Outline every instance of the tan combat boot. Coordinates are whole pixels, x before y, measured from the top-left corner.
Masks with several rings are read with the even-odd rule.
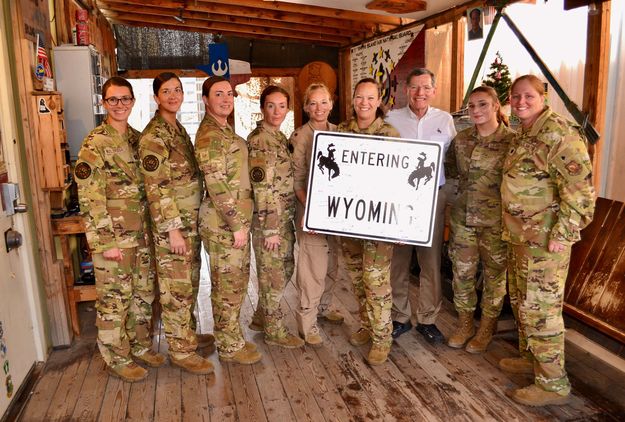
[[[299,337],[289,333],[284,336],[277,336],[275,337],[266,335],[264,340],[266,344],[278,346],[284,348],[291,349],[295,348],[304,347],[305,341]]]
[[[140,355],[132,355],[135,360],[140,362],[148,366],[153,367],[159,367],[164,364],[166,359],[165,356],[150,349]]]
[[[170,355],[170,360],[173,365],[181,368],[193,374],[203,375],[210,374],[214,372],[214,367],[212,363],[208,360],[202,357],[196,353],[194,353],[189,356],[185,358],[181,359],[177,359]]]
[[[257,349],[257,345],[254,343],[249,342],[245,341],[244,349],[251,351],[256,351]]]
[[[250,330],[258,332],[263,332],[264,330],[264,320],[261,308],[259,307],[258,306],[248,327]]]
[[[323,313],[319,314],[318,315],[318,319],[324,320],[328,322],[329,323],[339,325],[343,323],[344,321],[344,317],[337,311],[333,310],[329,310]]]
[[[318,326],[314,325],[307,334],[299,333],[304,340],[306,344],[312,347],[321,347],[323,343],[323,340],[319,332]]]
[[[197,342],[197,348],[205,348],[214,345],[215,341],[215,337],[211,334],[198,334],[200,333],[196,334]]]
[[[511,395],[512,399],[519,403],[530,406],[562,405],[566,404],[568,402],[570,393],[570,388],[559,392],[551,392],[543,389],[536,385],[532,384],[532,385],[519,389],[513,391]]]
[[[148,376],[148,371],[140,366],[133,362],[125,365],[121,365],[114,367],[107,367],[107,371],[112,375],[130,383],[140,381],[144,379]]]
[[[228,355],[220,354],[219,359],[224,362],[230,362],[242,364],[253,364],[258,362],[262,359],[262,355],[256,349],[256,344],[246,342],[245,346],[240,349],[236,352]]]
[[[479,327],[475,336],[471,339],[467,345],[465,350],[470,353],[476,354],[485,352],[492,339],[493,333],[495,332],[497,323],[497,318],[493,318],[482,315]]]
[[[377,344],[373,344],[370,350],[368,355],[367,360],[370,365],[378,365],[383,364],[387,359],[391,348],[390,344],[389,346]]]
[[[360,329],[351,335],[349,339],[350,344],[354,346],[360,346],[368,343],[371,339],[370,334],[368,330],[364,328],[360,328]]]
[[[534,365],[532,361],[523,357],[518,357],[516,358],[504,358],[499,361],[499,367],[503,370],[510,373],[523,374],[534,374]]]
[[[448,340],[448,346],[454,348],[460,348],[464,347],[465,343],[475,334],[475,327],[473,321],[473,312],[459,312],[458,326]]]

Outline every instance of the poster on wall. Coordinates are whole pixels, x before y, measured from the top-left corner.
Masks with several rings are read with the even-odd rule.
[[[408,73],[416,67],[423,67],[425,63],[425,32],[422,25],[367,42],[351,48],[351,84],[352,88],[362,78],[375,78],[382,86],[382,102],[390,108],[399,103],[399,107],[405,105],[405,91],[397,89]]]
[[[434,217],[438,192],[438,180],[441,169],[442,152],[441,145],[435,142],[345,133],[315,131],[313,142],[313,160],[310,167],[306,212],[304,218],[304,230],[320,233],[425,246],[430,246],[432,241]]]

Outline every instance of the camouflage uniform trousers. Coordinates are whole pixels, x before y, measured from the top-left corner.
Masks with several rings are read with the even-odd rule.
[[[340,243],[346,268],[352,280],[354,289],[359,305],[359,310],[362,326],[369,331],[373,343],[384,346],[390,346],[392,342],[392,322],[391,318],[392,298],[392,291],[390,281],[390,269],[393,252],[393,244],[384,242],[341,237]]]
[[[199,278],[201,262],[200,252],[201,244],[199,236],[194,232],[187,229],[181,229],[186,244],[187,252],[184,256],[170,253],[168,233],[155,233],[154,238],[161,309],[161,317],[169,347],[169,354],[177,359],[183,359],[191,355],[197,349],[197,341],[193,313],[199,286]]]
[[[264,331],[266,336],[274,338],[282,338],[288,333],[283,321],[284,315],[280,305],[286,284],[290,281],[294,271],[294,234],[291,226],[283,225],[280,235],[281,242],[277,250],[269,251],[264,248],[264,238],[261,230],[257,225],[253,225],[252,243],[254,248],[257,275],[258,279],[259,297],[257,313],[261,309],[264,323]]]
[[[563,307],[564,289],[568,271],[571,249],[568,245],[563,252],[551,253],[547,249],[510,244],[508,250],[508,275],[511,304],[518,322],[519,340],[519,349],[522,356],[534,362],[535,384],[547,391],[557,392],[570,389],[570,385],[565,369]]]
[[[338,275],[338,252],[337,238],[329,235],[311,234],[298,229],[296,233],[299,248],[297,260],[296,285],[299,291],[299,298],[300,306],[296,313],[298,329],[302,334],[318,334],[317,316],[329,310],[332,302],[334,289]]]
[[[214,332],[219,354],[223,356],[231,356],[245,346],[245,341],[240,324],[240,310],[246,294],[249,280],[250,252],[249,242],[241,249],[232,248],[233,240],[232,232],[219,231],[218,234],[202,227],[201,234],[205,249],[209,256],[210,266],[211,296],[214,324]]]
[[[478,264],[481,260],[483,275],[483,283],[481,305],[483,315],[495,319],[499,317],[506,292],[506,270],[507,244],[501,238],[501,227],[468,227],[461,223],[455,222],[452,217],[451,225],[450,248],[450,255],[453,265],[453,276],[454,306],[458,312],[474,312],[477,304],[476,279]]]
[[[101,354],[106,364],[112,367],[133,362],[130,354],[140,355],[152,347],[151,327],[152,309],[152,303],[154,299],[154,283],[153,260],[150,248],[141,241],[139,247],[122,249],[122,261],[105,260],[102,253],[93,254],[97,296],[96,307],[96,325],[98,329],[97,343]]]

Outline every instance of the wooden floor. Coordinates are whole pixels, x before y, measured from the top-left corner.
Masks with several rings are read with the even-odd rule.
[[[531,377],[507,375],[496,368],[499,358],[515,356],[514,329],[498,334],[486,355],[476,356],[441,345],[431,346],[411,331],[394,342],[388,363],[373,368],[366,363],[367,346],[356,348],[347,343],[349,334],[358,328],[356,303],[349,285],[345,282],[337,288],[337,305],[346,317],[346,323],[341,326],[321,324],[324,347],[289,350],[266,346],[260,334],[246,330],[257,298],[255,283],[251,283],[241,318],[247,339],[256,343],[263,356],[261,363],[250,366],[220,363],[215,353],[210,358],[215,366],[215,374],[207,376],[191,375],[168,365],[152,370],[144,382],[130,384],[108,376],[95,344],[93,303],[85,303],[81,309],[83,336],[69,349],[53,351],[19,421],[244,421],[478,421],[625,420],[625,374],[606,367],[583,351],[567,345],[567,365],[574,389],[570,404],[562,407],[532,408],[515,404],[506,395],[506,391],[529,384]],[[212,332],[209,283],[204,273],[199,297],[199,313],[202,332]],[[289,311],[288,326],[295,333],[295,322],[292,311],[296,306],[296,290],[290,283],[282,306]],[[446,302],[437,324],[445,334],[449,334],[455,317],[451,304]],[[155,347],[166,354],[167,346],[162,336],[155,336]]]

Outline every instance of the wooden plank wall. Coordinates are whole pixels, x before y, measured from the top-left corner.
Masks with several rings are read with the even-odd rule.
[[[34,231],[37,237],[37,248],[40,260],[47,307],[47,314],[49,318],[50,338],[53,346],[70,344],[72,337],[68,319],[68,311],[65,295],[61,264],[55,259],[56,255],[50,221],[50,202],[49,193],[42,190],[44,183],[39,169],[43,167],[37,152],[37,129],[35,125],[36,117],[31,106],[33,86],[33,66],[34,62],[32,34],[36,31],[43,32],[50,40],[48,19],[33,18],[42,14],[47,17],[47,3],[38,6],[45,7],[45,11],[37,9],[33,2],[22,1],[10,4],[11,19],[15,24],[12,29],[13,34],[19,103],[24,139],[20,147],[24,152],[23,156],[27,157],[28,175],[31,196],[29,202],[30,210],[33,214],[35,223]]]
[[[582,233],[582,240],[573,246],[569,272],[565,292],[565,311],[569,314],[589,325],[618,340],[625,343],[625,204],[621,202],[598,198],[593,222]]]

